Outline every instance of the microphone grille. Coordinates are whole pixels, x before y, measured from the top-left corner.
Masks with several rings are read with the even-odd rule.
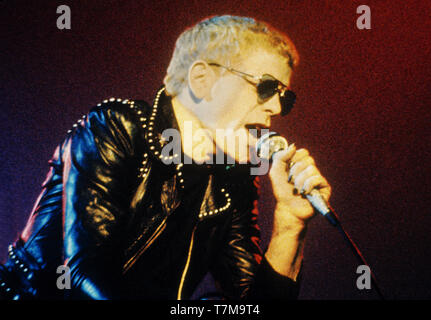
[[[256,143],[256,148],[257,154],[259,158],[264,159],[270,161],[274,153],[288,148],[288,144],[287,140],[276,132],[269,132],[261,136]]]

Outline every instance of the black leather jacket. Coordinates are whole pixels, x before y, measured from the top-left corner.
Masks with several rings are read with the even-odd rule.
[[[17,242],[9,247],[9,258],[5,265],[0,267],[0,296],[11,298],[53,298],[98,299],[133,298],[156,299],[188,299],[200,281],[208,271],[212,273],[225,297],[233,299],[250,298],[295,298],[298,292],[298,284],[275,273],[263,257],[259,245],[259,230],[257,224],[257,181],[251,174],[247,165],[208,165],[186,164],[180,147],[167,154],[161,149],[171,142],[161,135],[168,128],[178,129],[170,100],[161,88],[152,107],[141,101],[110,99],[94,108],[76,124],[56,150],[49,163],[50,169],[41,193],[25,228]],[[71,290],[59,290],[56,286],[57,277],[56,268],[64,263],[70,268]]]

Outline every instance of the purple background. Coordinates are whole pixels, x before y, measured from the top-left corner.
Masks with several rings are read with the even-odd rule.
[[[301,60],[292,82],[298,97],[296,108],[288,118],[276,121],[275,127],[299,147],[307,147],[333,188],[332,206],[337,210],[345,227],[362,250],[379,280],[384,294],[391,299],[431,299],[430,246],[431,235],[430,202],[430,85],[431,71],[430,54],[431,6],[424,1],[246,1],[16,1],[0,1],[1,46],[0,57],[1,136],[0,141],[0,260],[6,258],[6,246],[15,239],[24,226],[48,169],[47,162],[55,148],[72,124],[93,106],[108,97],[151,99],[161,83],[177,37],[184,28],[207,16],[225,13],[250,16],[266,21],[290,35],[300,54]],[[304,299],[374,299],[378,296],[372,291],[360,291],[355,287],[357,262],[339,234],[319,216],[310,223],[305,255],[304,276],[300,297]],[[271,211],[273,207],[267,178],[263,182],[261,209],[261,222],[264,245],[271,229]],[[356,25],[356,6],[368,4],[372,11],[372,30],[357,30]],[[72,30],[56,29],[56,7],[62,4],[70,5],[72,13]]]

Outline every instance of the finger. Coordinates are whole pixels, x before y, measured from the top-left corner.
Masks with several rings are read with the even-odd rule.
[[[291,144],[286,150],[284,150],[274,153],[273,158],[272,156],[273,163],[273,167],[276,166],[274,167],[286,166],[288,162],[289,162],[296,152],[296,148],[295,144]]]
[[[324,180],[324,182],[318,185],[317,188],[318,188],[320,193],[325,200],[325,201],[329,202],[329,199],[331,195],[331,187],[325,178],[323,178]]]
[[[314,175],[306,179],[301,189],[300,188],[300,193],[304,195],[308,194],[314,189],[323,189],[328,186],[327,182],[322,176],[318,175]]]
[[[307,167],[310,165],[315,165],[314,159],[312,157],[308,156],[299,161],[294,163],[291,167],[289,172],[288,181],[294,181],[296,176]]]
[[[302,160],[304,158],[310,155],[307,149],[302,148],[298,150],[297,150],[295,154],[292,158],[291,160],[294,164],[295,163]]]
[[[296,176],[294,183],[294,185],[297,190],[297,191],[302,190],[305,180],[313,176],[318,176],[321,174],[320,173],[317,168],[313,165],[310,165],[308,166]]]

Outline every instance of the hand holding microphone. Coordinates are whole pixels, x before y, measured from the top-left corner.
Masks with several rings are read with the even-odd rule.
[[[297,218],[305,221],[310,218],[314,214],[314,210],[327,218],[329,222],[335,226],[338,224],[337,218],[328,204],[331,189],[327,181],[320,173],[316,167],[313,159],[305,149],[296,150],[294,145],[288,146],[287,140],[275,132],[269,132],[261,137],[257,142],[256,149],[259,157],[273,162],[270,174],[274,195],[278,203],[285,204],[289,207],[289,209]]]
[[[336,215],[329,205],[328,202],[330,195],[331,189],[325,178],[323,178],[315,166],[314,160],[309,155],[308,151],[304,149],[296,150],[295,145],[288,146],[287,140],[275,132],[269,132],[261,137],[256,144],[256,150],[259,157],[273,162],[270,174],[275,196],[278,202],[286,202],[290,212],[297,218],[305,221],[313,215],[313,211],[317,211],[322,215],[334,226],[338,229],[361,264],[369,266],[364,257],[357,246],[338,220]],[[371,278],[372,284],[381,299],[385,299],[377,283],[374,273],[371,271]],[[306,199],[293,194],[294,190],[299,191]],[[304,206],[304,202],[308,202],[310,206]]]

